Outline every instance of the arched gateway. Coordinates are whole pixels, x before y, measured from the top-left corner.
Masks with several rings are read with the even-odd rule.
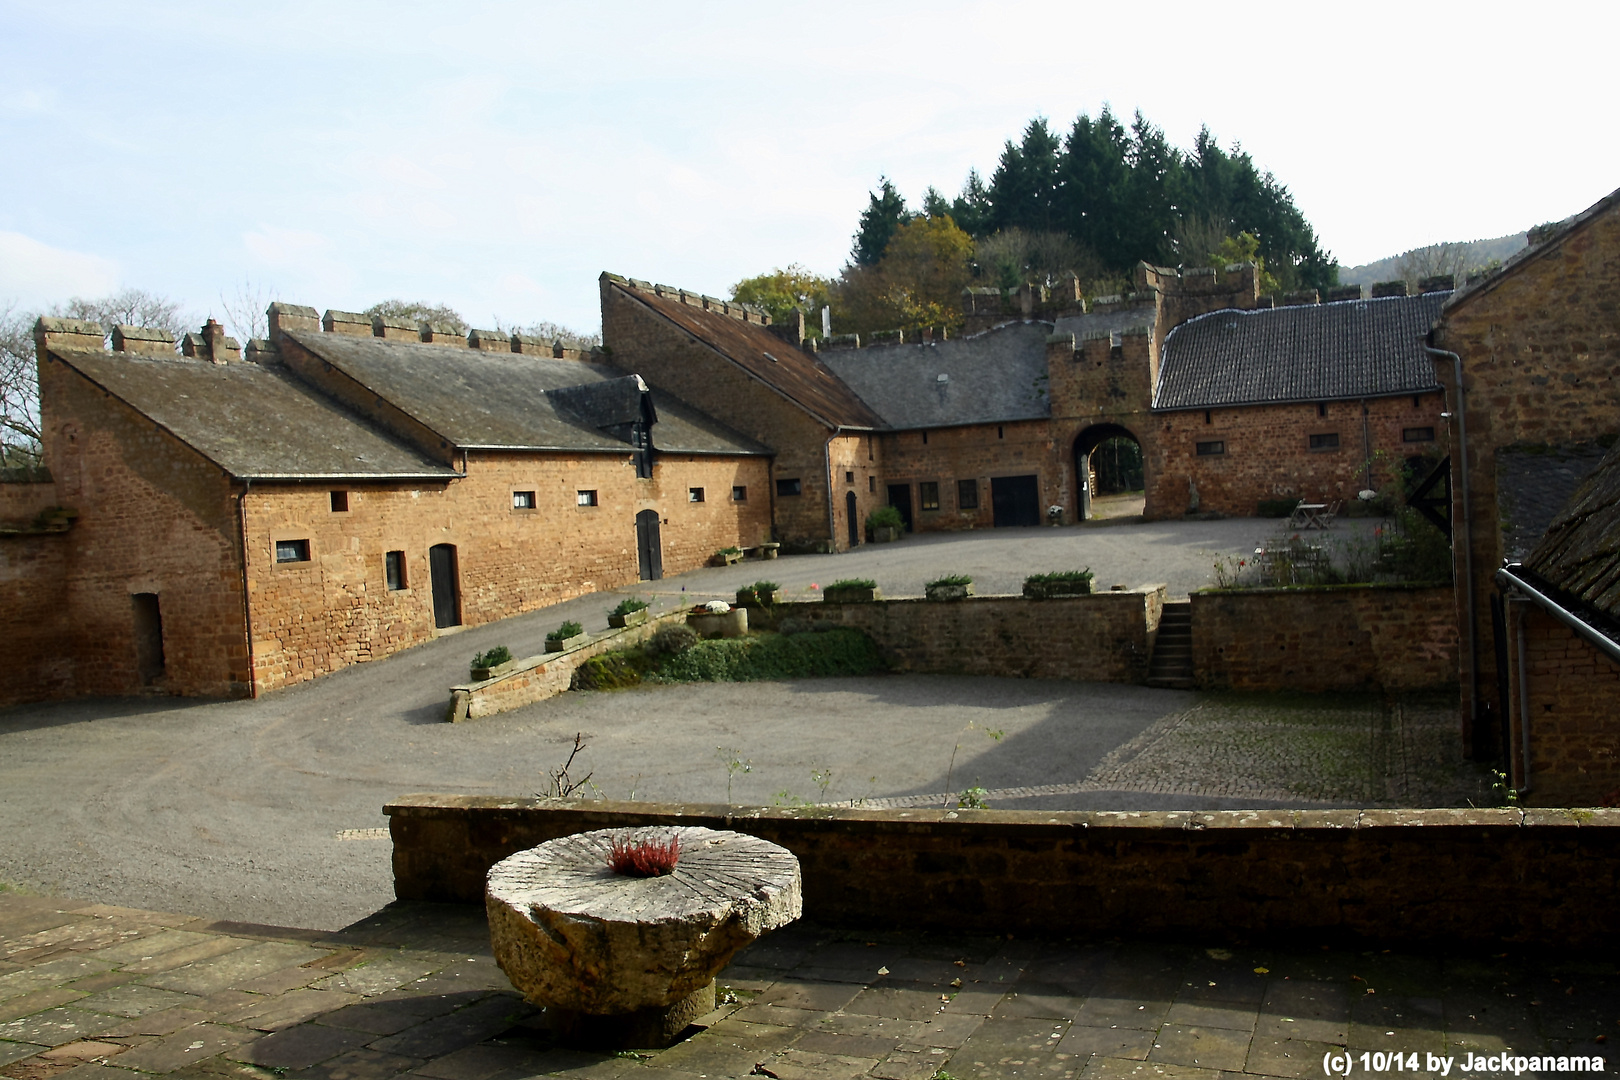
[[[1081,521],[1093,518],[1092,501],[1093,497],[1145,491],[1144,457],[1139,439],[1128,428],[1112,423],[1099,423],[1086,428],[1077,436],[1074,446],[1076,484],[1079,495],[1077,516]]]

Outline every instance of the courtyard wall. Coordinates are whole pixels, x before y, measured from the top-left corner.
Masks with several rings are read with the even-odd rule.
[[[1510,602],[1507,697],[1511,726],[1507,759],[1514,763],[1512,780],[1517,787],[1530,786],[1525,803],[1537,806],[1600,805],[1620,801],[1620,726],[1614,722],[1615,702],[1620,699],[1620,665],[1547,611],[1528,601]],[[1523,765],[1524,724],[1529,720],[1529,769],[1526,777]],[[1517,645],[1522,632],[1525,649],[1525,669],[1518,665]]]

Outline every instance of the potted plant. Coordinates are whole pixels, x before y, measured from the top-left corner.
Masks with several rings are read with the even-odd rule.
[[[514,665],[512,655],[508,647],[501,645],[475,655],[470,664],[470,678],[474,681],[484,681],[508,673]]]
[[[823,592],[823,601],[831,603],[845,603],[874,602],[882,599],[881,592],[874,581],[869,579],[843,579],[826,586]]]
[[[926,599],[932,601],[951,601],[964,599],[974,594],[972,578],[966,575],[950,575],[927,583],[925,587]]]
[[[584,644],[587,636],[581,623],[569,619],[547,635],[545,643],[547,652],[563,652]]]
[[[1094,574],[1088,569],[1077,571],[1062,571],[1030,575],[1023,582],[1023,596],[1032,599],[1047,599],[1091,594]]]
[[[767,607],[775,604],[780,584],[762,580],[736,590],[736,606]]]
[[[639,625],[647,621],[650,613],[647,601],[634,597],[623,599],[616,607],[609,612],[608,619],[611,628],[624,628]]]
[[[882,543],[896,541],[903,535],[904,523],[898,509],[890,504],[874,509],[868,516],[866,523],[868,535],[872,542]]]
[[[711,564],[715,566],[726,566],[734,564],[742,559],[743,553],[739,547],[729,546],[718,550],[711,557]]]

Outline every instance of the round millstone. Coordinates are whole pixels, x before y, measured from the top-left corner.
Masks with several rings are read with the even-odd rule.
[[[494,956],[514,986],[532,1002],[563,1014],[617,1015],[641,1028],[687,1022],[705,1000],[712,1005],[713,979],[739,949],[770,930],[799,918],[802,910],[800,875],[796,856],[780,846],[743,834],[697,827],[597,830],[554,840],[508,857],[489,870],[486,899]],[[617,837],[665,840],[673,834],[681,844],[674,873],[645,879],[620,875],[608,868],[609,845]]]

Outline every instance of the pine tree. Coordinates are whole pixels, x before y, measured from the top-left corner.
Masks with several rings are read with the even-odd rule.
[[[854,266],[873,267],[881,260],[893,235],[900,225],[911,218],[904,200],[886,176],[880,178],[880,191],[869,193],[869,206],[861,215],[850,258]]]

